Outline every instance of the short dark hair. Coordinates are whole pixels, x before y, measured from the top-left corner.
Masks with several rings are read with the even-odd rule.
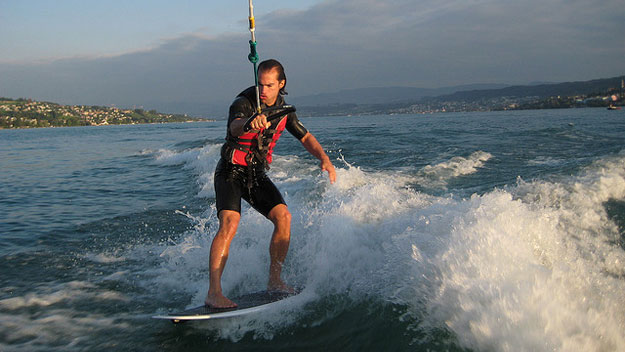
[[[274,59],[269,59],[261,62],[258,66],[258,73],[263,72],[270,71],[273,69],[277,70],[278,74],[278,81],[285,81],[285,84],[283,88],[281,88],[279,94],[283,95],[287,95],[286,88],[286,83],[287,79],[285,73],[284,68],[280,62]]]

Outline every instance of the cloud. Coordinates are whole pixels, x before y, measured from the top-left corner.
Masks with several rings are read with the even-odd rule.
[[[558,81],[581,80],[620,75],[625,72],[625,46],[623,41],[625,8],[620,0],[596,2],[554,0],[548,2],[533,0],[518,2],[499,0],[464,1],[364,0],[328,0],[303,11],[279,10],[257,19],[258,49],[262,59],[277,58],[285,64],[289,81],[289,91],[296,96],[360,87],[393,86],[437,87],[473,83],[524,83],[532,81]],[[67,59],[44,64],[0,64],[0,96],[29,97],[76,104],[131,106],[137,105],[169,111],[214,114],[224,113],[230,99],[244,87],[253,83],[252,66],[247,60],[249,35],[245,34],[205,37],[191,34],[166,40],[152,49],[112,57]]]
[[[167,41],[153,49],[112,57],[86,59],[80,58],[65,59],[44,64],[0,65],[0,74],[3,78],[0,84],[0,95],[18,97],[30,97],[70,104],[133,106],[157,107],[162,108],[170,104],[183,107],[187,104],[203,104],[208,106],[212,103],[219,103],[232,96],[232,92],[246,84],[244,74],[239,68],[248,65],[246,48],[238,45],[242,40],[234,41],[227,38],[213,39],[193,35],[189,35]],[[239,65],[233,64],[233,58],[240,58]],[[246,80],[249,85],[251,77],[249,73]]]
[[[625,31],[625,26],[617,14],[624,14],[623,5],[617,1],[608,1],[601,4],[564,1],[526,1],[520,2],[498,1],[386,1],[327,1],[307,12],[284,16],[274,15],[270,22],[275,32],[284,33],[294,52],[305,52],[309,58],[318,58],[322,66],[333,64],[341,70],[325,67],[328,72],[327,77],[341,77],[343,81],[356,82],[360,85],[400,85],[437,86],[462,83],[489,82],[520,83],[535,80],[560,80],[597,78],[601,76],[620,74],[625,68],[622,58],[625,51],[616,34]],[[308,61],[307,66],[322,73],[323,67],[316,67]]]

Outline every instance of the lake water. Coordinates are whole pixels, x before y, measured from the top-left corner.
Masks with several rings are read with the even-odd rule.
[[[293,215],[292,240],[284,271],[285,281],[304,288],[303,293],[263,315],[234,320],[174,325],[150,316],[202,304],[208,287],[208,249],[217,227],[214,205],[213,174],[225,133],[225,121],[200,123],[17,130],[0,130],[0,350],[269,351],[624,351],[625,347],[625,112],[600,109],[301,118],[304,124],[316,135],[337,167],[338,181],[331,186],[315,161],[288,132],[277,145],[270,175],[283,194]],[[246,205],[223,278],[225,293],[231,296],[264,288],[267,281],[270,223]]]

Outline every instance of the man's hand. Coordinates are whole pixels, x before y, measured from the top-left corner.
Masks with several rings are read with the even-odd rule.
[[[322,161],[320,166],[322,171],[327,171],[331,184],[333,184],[336,180],[336,174],[335,169],[333,165],[330,161],[329,158],[325,157]]]
[[[266,129],[270,127],[271,123],[267,121],[267,119],[266,115],[262,114],[260,114],[251,122],[250,126],[252,130],[257,130]]]
[[[329,158],[325,152],[322,147],[313,135],[309,131],[300,141],[308,152],[315,157],[321,161],[320,165],[321,171],[327,171],[331,183],[334,183],[336,179],[336,174],[335,169]]]

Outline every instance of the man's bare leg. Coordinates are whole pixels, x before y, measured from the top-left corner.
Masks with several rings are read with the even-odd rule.
[[[205,300],[206,305],[216,308],[228,308],[237,307],[236,303],[225,297],[222,292],[221,279],[228,257],[230,244],[236,233],[240,218],[240,213],[229,210],[222,210],[219,214],[220,227],[212,243],[210,251],[209,268],[210,279],[209,280],[209,288],[207,296]]]
[[[287,255],[290,239],[291,215],[286,205],[280,203],[269,212],[268,217],[274,224],[274,230],[270,245],[270,265],[268,286],[268,290],[282,291],[289,292],[294,292],[293,288],[288,286],[282,281],[281,276],[282,266]]]

